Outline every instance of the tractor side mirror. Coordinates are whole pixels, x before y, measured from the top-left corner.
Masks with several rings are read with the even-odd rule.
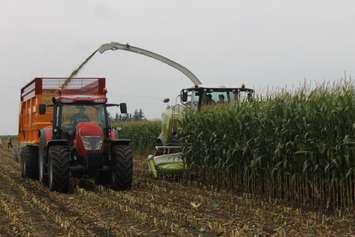
[[[120,112],[124,114],[127,114],[127,104],[125,103],[120,103]]]
[[[40,115],[44,115],[46,112],[46,104],[39,104],[39,113]]]
[[[169,98],[165,98],[163,101],[163,103],[167,103],[171,100]]]
[[[187,91],[183,90],[184,91],[181,91],[180,97],[181,95],[181,100],[182,102],[186,102],[188,98],[188,94]]]

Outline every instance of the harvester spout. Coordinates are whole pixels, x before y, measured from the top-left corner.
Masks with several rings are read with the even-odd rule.
[[[90,54],[90,56],[81,63],[78,68],[73,71],[70,75],[59,88],[59,91],[63,90],[87,63],[97,52],[103,53],[110,50],[124,50],[135,53],[150,57],[169,65],[169,66],[173,67],[183,73],[187,77],[191,80],[195,87],[197,87],[202,84],[199,79],[188,69],[180,64],[163,56],[144,49],[132,46],[128,44],[123,44],[116,42],[112,42],[104,44]]]
[[[124,50],[135,53],[144,55],[145,56],[150,57],[169,65],[169,66],[173,67],[181,72],[187,77],[191,80],[194,85],[195,86],[202,85],[200,81],[190,70],[178,63],[163,56],[144,49],[132,46],[128,44],[123,44],[116,42],[110,42],[112,43],[103,44],[98,50],[101,54],[109,50]]]

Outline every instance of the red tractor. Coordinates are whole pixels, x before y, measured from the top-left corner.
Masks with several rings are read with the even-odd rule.
[[[21,172],[23,177],[38,180],[49,187],[51,191],[65,192],[69,191],[71,177],[81,178],[86,177],[96,179],[96,183],[118,189],[131,189],[133,164],[130,141],[126,139],[116,139],[117,135],[116,130],[111,127],[109,114],[106,108],[116,106],[120,108],[121,113],[127,113],[127,107],[125,103],[117,104],[108,104],[106,95],[105,78],[73,78],[63,89],[59,89],[67,78],[36,78],[21,89],[21,110],[19,118],[19,133],[18,137],[21,148]]]

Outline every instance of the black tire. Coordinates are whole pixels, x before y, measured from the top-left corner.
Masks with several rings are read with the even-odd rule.
[[[48,174],[48,165],[44,158],[43,153],[40,152],[39,154],[38,163],[38,179],[44,186],[48,186],[48,179],[49,181]]]
[[[46,143],[44,135],[44,134],[41,130],[40,139],[39,149],[38,156],[38,164],[39,168],[38,169],[38,179],[43,185],[48,186],[48,163],[46,157]]]
[[[48,154],[48,184],[50,191],[55,191],[63,193],[68,193],[70,186],[70,150],[68,146],[62,145],[53,145],[49,147]]]
[[[132,151],[129,145],[116,145],[112,147],[112,158],[113,162],[112,177],[111,183],[113,188],[115,189],[122,190],[126,190],[130,189],[132,185],[133,167],[133,158]]]
[[[96,185],[110,186],[112,182],[111,179],[111,170],[110,172],[100,171],[96,173],[95,182]]]
[[[38,148],[34,146],[26,146],[21,149],[20,160],[21,172],[21,176],[24,178],[28,178],[36,180],[38,180]]]

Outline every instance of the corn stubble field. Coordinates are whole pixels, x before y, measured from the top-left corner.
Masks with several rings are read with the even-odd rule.
[[[18,163],[13,158],[4,141],[1,148],[0,165],[0,236],[351,236],[354,231],[353,216],[328,216],[280,205],[258,201],[245,195],[240,196],[226,192],[212,190],[190,182],[161,181],[152,179],[147,172],[142,156],[136,155],[135,160],[135,182],[131,191],[115,191],[96,186],[89,182],[84,182],[77,185],[71,194],[61,194],[49,191],[37,182],[23,180],[20,176]]]
[[[141,153],[151,149],[159,130],[159,122],[137,122],[116,124],[123,129],[120,134],[133,139],[132,145],[136,153],[134,159],[134,183],[131,191],[115,191],[94,185],[92,181],[74,181],[71,194],[61,194],[52,192],[35,181],[25,180],[20,177],[19,164],[7,146],[7,139],[1,140],[0,155],[0,236],[207,236],[355,236],[354,179],[355,97],[353,87],[345,85],[340,87],[320,88],[311,92],[301,91],[292,95],[285,93],[250,103],[207,109],[198,113],[187,113],[181,125],[180,140],[183,146],[184,159],[191,170],[178,179],[153,179],[147,170],[146,156]]]

